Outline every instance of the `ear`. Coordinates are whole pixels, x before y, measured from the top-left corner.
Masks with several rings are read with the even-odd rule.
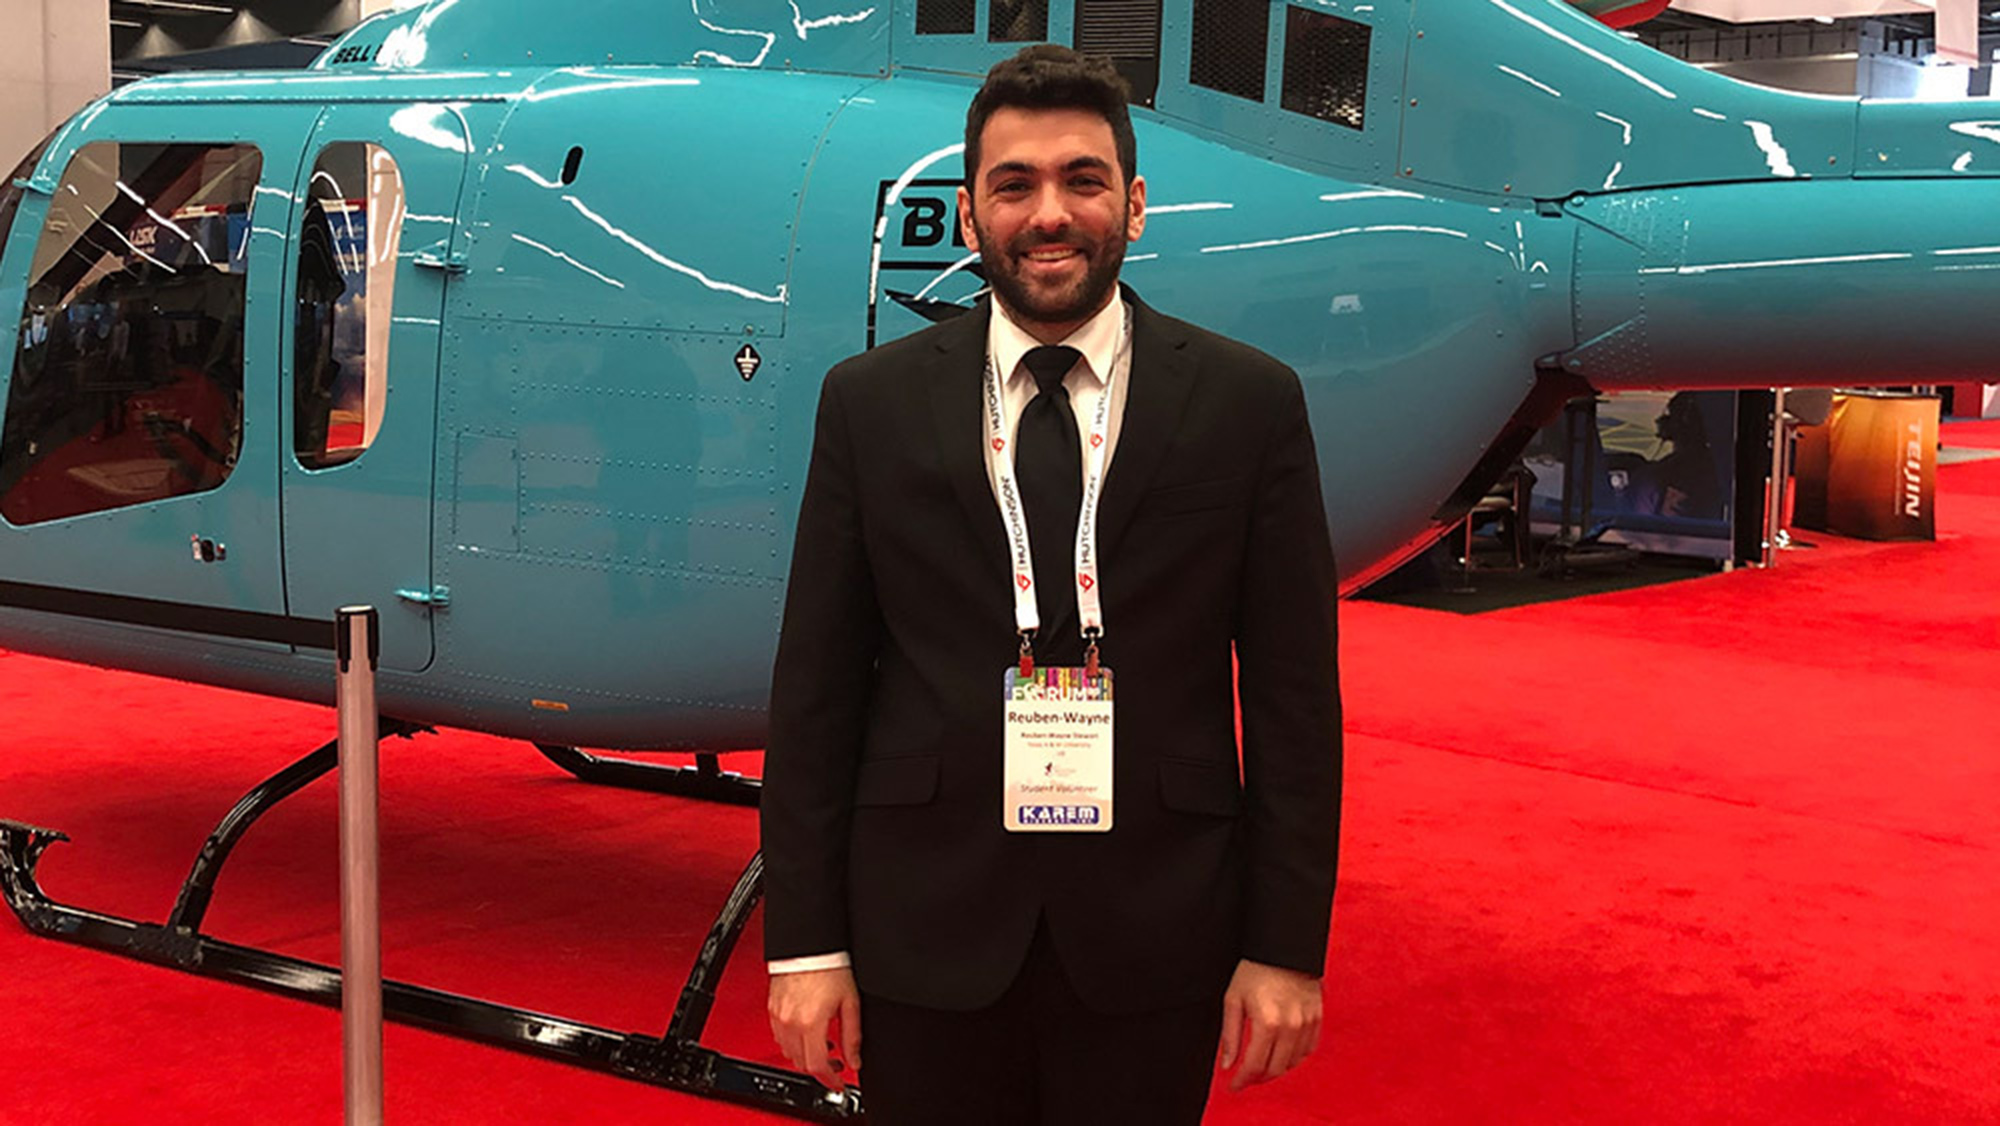
[[[963,240],[967,248],[975,253],[980,251],[976,229],[973,219],[971,195],[965,187],[961,186],[957,189],[957,217]]]
[[[1146,185],[1143,176],[1135,176],[1128,189],[1128,196],[1126,237],[1128,242],[1139,241],[1145,227]]]

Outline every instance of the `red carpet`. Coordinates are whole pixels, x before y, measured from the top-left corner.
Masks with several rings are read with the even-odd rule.
[[[1240,1096],[1217,1094],[1211,1123],[2000,1123],[2000,817],[2000,582],[2000,460],[1942,468],[1939,543],[1874,545],[1809,534],[1822,548],[1786,554],[1780,566],[1469,618],[1366,602],[1345,606],[1344,657],[1351,733],[1345,847],[1323,1049],[1299,1074]],[[452,733],[385,745],[386,961],[391,975],[633,1029],[662,1028],[689,958],[754,842],[753,813],[581,786],[520,745]],[[325,711],[15,656],[0,656],[0,814],[70,831],[41,867],[56,896],[158,920],[212,822],[248,784],[331,733]],[[35,939],[0,916],[0,1046],[13,1063],[0,1087],[0,1123],[333,1123],[339,1120],[338,1016],[331,1011]],[[774,1122],[778,1119],[393,1026],[388,1035],[389,1114],[395,1123]],[[212,931],[330,961],[337,954],[332,783],[322,782],[253,832],[221,882]],[[769,1059],[754,957],[726,981],[710,1043]]]
[[[1941,434],[1942,444],[1949,446],[1995,449],[2000,449],[2000,419],[1954,421],[1944,424]]]

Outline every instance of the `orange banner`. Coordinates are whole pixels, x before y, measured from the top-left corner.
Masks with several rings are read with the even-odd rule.
[[[1861,393],[1838,396],[1827,426],[1826,527],[1829,532],[1875,540],[1934,540],[1939,401],[1936,397],[1880,393]]]

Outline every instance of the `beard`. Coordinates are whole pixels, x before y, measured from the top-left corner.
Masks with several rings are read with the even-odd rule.
[[[1051,238],[1024,234],[1005,246],[1000,254],[983,256],[986,279],[997,296],[1017,321],[1067,326],[1086,320],[1104,306],[1117,279],[1126,253],[1127,241],[1121,228],[1102,240],[1092,241],[1073,231]],[[1085,259],[1085,271],[1076,279],[1056,285],[1030,280],[1022,260],[1035,249],[1048,245],[1072,245]],[[975,214],[974,226],[982,248],[998,245]]]

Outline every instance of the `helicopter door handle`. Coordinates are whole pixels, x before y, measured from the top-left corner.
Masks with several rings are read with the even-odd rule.
[[[439,271],[449,275],[461,275],[467,272],[468,266],[465,254],[461,252],[444,252],[440,246],[417,253],[412,260],[414,265],[420,268]]]
[[[426,590],[410,589],[399,589],[395,595],[400,599],[410,603],[435,609],[444,609],[450,606],[449,586],[439,585]]]

